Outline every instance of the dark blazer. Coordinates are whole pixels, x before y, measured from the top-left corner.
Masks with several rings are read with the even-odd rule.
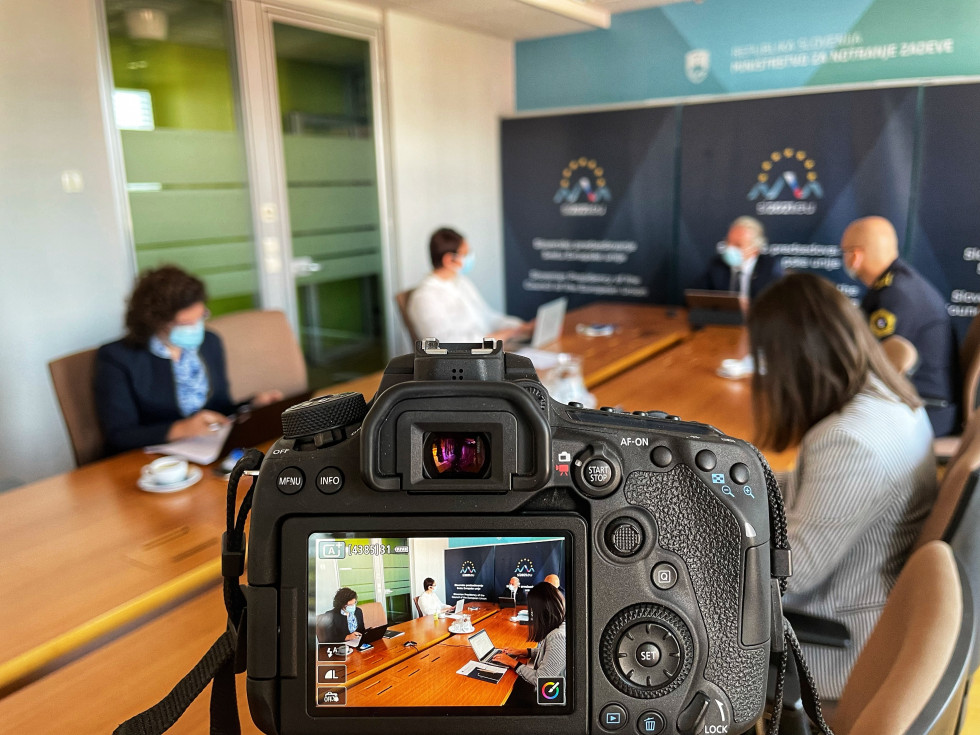
[[[749,286],[749,296],[750,300],[754,299],[770,284],[781,278],[784,274],[779,258],[760,253],[754,267]],[[710,263],[704,287],[710,290],[731,291],[732,269],[727,265],[719,254],[714,257]]]
[[[164,442],[171,425],[183,417],[177,403],[176,388],[171,361],[152,354],[147,347],[135,347],[122,340],[99,347],[96,358],[95,397],[99,418],[106,440],[108,454],[114,454],[126,450]],[[209,395],[204,408],[226,414],[232,413],[236,409],[230,398],[223,347],[219,337],[207,331],[199,353],[208,375],[210,384]]]
[[[347,617],[338,610],[334,609],[326,612],[318,616],[316,622],[317,640],[322,643],[328,643],[343,642],[350,633],[348,625]],[[354,632],[363,634],[365,629],[362,610],[358,607],[354,609],[357,626]]]

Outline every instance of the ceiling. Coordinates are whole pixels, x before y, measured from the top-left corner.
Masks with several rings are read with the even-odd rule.
[[[595,26],[565,17],[555,12],[535,7],[520,0],[353,0],[360,4],[401,11],[446,24],[510,40],[522,40],[594,30]],[[612,14],[682,2],[701,2],[701,0],[554,0],[555,5],[580,6],[608,11]]]

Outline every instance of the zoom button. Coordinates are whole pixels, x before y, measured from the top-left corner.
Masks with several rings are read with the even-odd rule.
[[[747,483],[749,479],[749,469],[744,463],[735,463],[730,470],[730,475],[734,482],[743,485]]]

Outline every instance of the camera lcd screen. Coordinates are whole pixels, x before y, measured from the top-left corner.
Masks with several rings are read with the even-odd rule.
[[[572,630],[566,631],[566,591],[570,537],[563,533],[535,536],[382,536],[360,531],[348,533],[314,533],[309,536],[308,633],[313,714],[326,716],[341,709],[351,714],[364,708],[452,708],[459,713],[484,714],[488,708],[506,708],[508,712],[558,714],[569,706],[565,692],[571,681],[566,667]]]

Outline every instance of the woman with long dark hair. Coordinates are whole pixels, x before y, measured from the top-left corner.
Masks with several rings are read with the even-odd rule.
[[[549,582],[540,582],[529,590],[527,596],[529,619],[527,641],[538,643],[535,648],[519,649],[506,648],[494,657],[494,661],[512,668],[528,686],[521,686],[520,680],[507,703],[533,703],[533,689],[539,677],[566,676],[566,666],[565,599],[561,592]]]
[[[786,607],[837,620],[847,625],[853,642],[849,648],[805,647],[820,696],[837,699],[854,662],[876,622],[936,495],[936,471],[930,422],[912,385],[891,366],[858,309],[828,281],[810,274],[792,274],[767,288],[752,305],[747,324],[756,367],[753,383],[753,404],[759,445],[779,451],[800,444],[796,465],[784,485],[789,538],[793,553],[793,571],[784,603]]]

